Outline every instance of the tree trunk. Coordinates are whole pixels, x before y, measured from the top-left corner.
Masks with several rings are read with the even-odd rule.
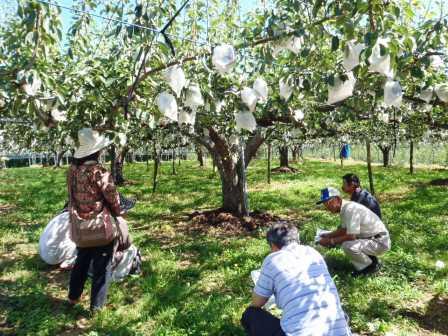
[[[369,181],[370,189],[371,194],[375,195],[374,186],[373,175],[372,171],[371,158],[371,144],[369,140],[366,141],[367,159],[367,164]]]
[[[230,145],[218,132],[210,126],[209,131],[210,140],[203,140],[203,145],[208,149],[212,156],[219,172],[222,186],[222,210],[238,216],[245,216],[249,214],[249,208],[246,184],[246,168],[265,139],[260,133],[253,134],[246,143],[240,143],[238,151],[238,158],[237,163],[232,159],[235,147]]]
[[[172,175],[176,175],[175,162],[176,157],[175,148],[173,148],[172,151]]]
[[[378,147],[379,147],[382,153],[383,159],[383,167],[389,167],[390,165],[390,154],[391,146],[383,146],[379,145]]]
[[[287,146],[283,146],[279,148],[280,160],[280,167],[289,167],[288,151],[288,147]]]
[[[202,146],[198,144],[196,145],[195,146],[195,150],[197,155],[197,159],[200,167],[204,167],[204,163],[203,152],[201,147]]]
[[[61,163],[64,155],[66,152],[66,150],[64,150],[56,153],[55,166],[56,167],[58,168],[61,167]]]
[[[111,156],[111,170],[115,185],[122,185],[125,181],[123,173],[124,161],[126,154],[128,150],[127,147],[125,147],[119,150],[113,145],[111,147],[109,152]]]
[[[267,148],[268,152],[267,153],[267,165],[268,163],[267,170],[267,183],[270,184],[271,182],[271,159],[272,147],[271,143],[268,143]]]
[[[238,160],[236,164],[232,164],[231,170],[223,169],[219,169],[222,185],[222,190],[223,202],[222,207],[224,211],[233,213],[239,216],[245,216],[249,215],[249,210],[246,180],[246,169],[244,161],[244,153],[243,144],[241,144]]]
[[[298,155],[297,146],[293,146],[291,151],[292,153],[292,160],[293,162],[297,162],[298,160]]]
[[[153,149],[153,158],[154,162],[153,179],[153,186],[152,193],[155,193],[156,191],[157,185],[157,181],[158,173],[160,162],[160,156],[157,150],[155,141],[154,140]]]
[[[126,158],[129,163],[134,163],[135,161],[135,157],[133,151],[132,153],[128,153],[127,158]]]
[[[412,139],[410,142],[410,158],[409,162],[410,168],[410,174],[414,174],[414,143]]]

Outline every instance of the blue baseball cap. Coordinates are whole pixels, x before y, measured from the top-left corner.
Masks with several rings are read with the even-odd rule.
[[[320,204],[326,202],[331,199],[331,198],[340,196],[340,195],[339,191],[335,188],[331,187],[327,187],[321,190],[321,196],[320,201],[319,201],[315,204]]]

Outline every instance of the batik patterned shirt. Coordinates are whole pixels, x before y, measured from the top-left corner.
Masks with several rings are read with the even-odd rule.
[[[102,210],[104,206],[108,207],[112,215],[117,217],[122,214],[120,207],[120,198],[113,180],[111,173],[106,170],[103,166],[94,161],[89,161],[80,166],[72,165],[70,166],[67,179],[69,194],[71,188],[73,200],[72,205],[75,209],[79,217],[86,219],[91,219],[97,216]]]

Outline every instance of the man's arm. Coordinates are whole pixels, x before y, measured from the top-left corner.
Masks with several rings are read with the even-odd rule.
[[[324,234],[321,235],[322,238],[334,238],[345,235],[346,233],[346,229],[344,228],[338,228],[338,229],[332,232]]]
[[[341,228],[332,233],[324,236],[320,239],[319,244],[323,246],[332,246],[341,244],[346,241],[356,240],[356,236],[351,234],[347,234],[347,230],[345,228]],[[339,234],[335,235],[331,235],[337,232]]]
[[[267,298],[260,296],[254,292],[252,294],[252,301],[250,306],[258,308],[262,308],[265,305],[269,298]]]

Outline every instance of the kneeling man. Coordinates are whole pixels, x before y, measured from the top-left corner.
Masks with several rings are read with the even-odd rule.
[[[271,252],[264,260],[259,278],[254,289],[251,306],[244,312],[241,322],[247,334],[253,336],[343,336],[351,334],[342,308],[336,287],[328,271],[323,257],[312,247],[299,245],[297,228],[289,224],[279,222],[270,227],[267,233],[267,240],[271,248]],[[275,295],[276,304],[282,311],[282,318],[279,319],[262,309],[271,295]]]
[[[332,213],[340,213],[341,221],[341,227],[335,231],[322,235],[319,241],[321,245],[329,247],[341,244],[345,253],[350,259],[356,270],[352,275],[355,276],[366,275],[377,272],[380,268],[380,264],[377,257],[390,249],[391,244],[388,230],[380,218],[373,212],[365,206],[355,202],[342,200],[339,191],[334,188],[329,187],[321,190],[321,199],[318,204],[323,203],[326,209]]]

